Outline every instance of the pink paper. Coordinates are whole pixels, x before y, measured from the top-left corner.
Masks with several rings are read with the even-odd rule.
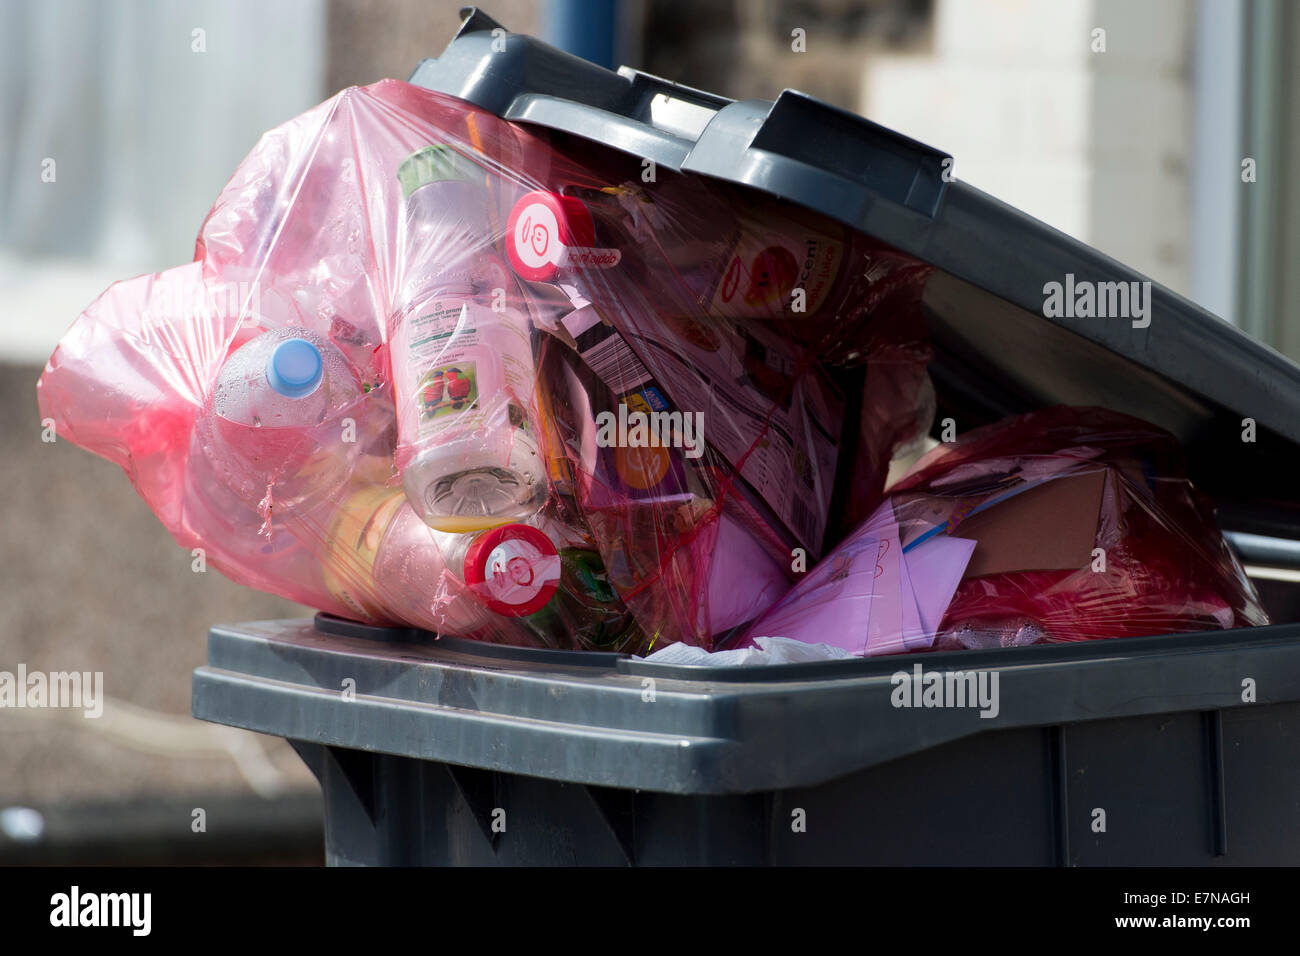
[[[913,584],[908,556],[904,554],[899,562],[900,585],[901,639],[906,650],[929,647],[933,641],[933,634],[927,636],[918,605],[918,598]]]
[[[903,555],[892,504],[886,500],[871,517],[814,568],[784,599],[752,626],[736,647],[752,646],[755,637],[776,636],[845,648],[853,654],[871,656],[931,647],[938,626],[974,550],[975,541],[939,535]]]
[[[776,564],[765,549],[740,522],[724,512],[719,519],[716,537],[701,535],[695,542],[711,544],[712,550],[703,556],[709,567],[708,580],[707,607],[700,607],[701,624],[710,634],[718,634],[754,618],[765,611],[790,590],[790,584],[783,569]]]
[[[938,628],[973,553],[976,544],[974,540],[944,535],[938,535],[904,554],[904,561],[916,601],[926,647],[931,645]]]
[[[908,628],[913,635],[919,634],[920,624],[915,601],[902,564],[898,525],[891,502],[888,498],[849,539],[862,535],[874,537],[879,541],[875,573],[874,594],[867,634],[865,654],[872,655],[901,652],[906,649],[905,636]]]
[[[873,614],[876,563],[879,547],[878,539],[854,535],[816,565],[786,597],[750,627],[736,647],[756,646],[753,640],[758,637],[784,637],[812,644],[825,644],[843,648],[856,655],[866,653],[868,626]]]

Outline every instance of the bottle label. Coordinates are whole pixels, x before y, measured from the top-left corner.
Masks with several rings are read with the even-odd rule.
[[[386,617],[374,578],[374,566],[385,532],[407,499],[401,490],[384,487],[371,487],[355,493],[344,500],[334,518],[325,544],[327,548],[322,569],[325,583],[329,593],[365,621],[383,621]]]
[[[405,400],[402,411],[412,427],[403,430],[417,442],[446,434],[449,428],[457,432],[474,430],[499,417],[528,429],[528,415],[511,415],[510,406],[531,402],[534,378],[531,345],[525,328],[510,315],[497,313],[457,296],[435,300],[409,315],[395,333],[394,374]]]
[[[460,413],[477,404],[479,400],[475,362],[468,360],[458,363],[435,367],[429,370],[419,384],[416,397],[419,425],[418,434],[423,437],[437,430],[437,418]]]

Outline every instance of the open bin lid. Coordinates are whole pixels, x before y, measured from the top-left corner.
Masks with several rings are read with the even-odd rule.
[[[504,28],[476,8],[466,8],[463,26],[440,57],[421,62],[410,82],[466,100],[505,119],[542,126],[600,143],[666,167],[753,188],[826,215],[936,267],[922,298],[936,357],[930,368],[939,398],[940,417],[951,415],[961,430],[1051,404],[1098,405],[1145,419],[1170,431],[1185,445],[1191,477],[1219,503],[1225,528],[1292,538],[1300,526],[1300,496],[1291,477],[1300,467],[1300,366],[1170,290],[1152,281],[1145,327],[1128,319],[1044,315],[1045,285],[1055,282],[1128,283],[1149,281],[1141,274],[967,184],[951,179],[951,156],[798,92],[786,89],[775,101],[732,101],[624,67],[611,71]],[[1246,417],[1257,423],[1255,441],[1242,440]]]

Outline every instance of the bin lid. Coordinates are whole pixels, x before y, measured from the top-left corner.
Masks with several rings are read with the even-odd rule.
[[[421,62],[410,82],[465,100],[506,119],[545,127],[597,142],[668,168],[750,187],[821,213],[935,266],[922,301],[936,357],[931,366],[942,416],[952,416],[959,431],[1048,404],[1100,405],[1144,419],[1169,430],[1185,444],[1192,479],[1219,502],[1223,525],[1243,531],[1292,537],[1300,526],[1300,489],[1291,477],[1300,466],[1300,366],[1188,300],[1136,271],[954,177],[952,156],[797,91],[786,90],[774,101],[735,101],[624,67],[612,72],[525,35],[513,34],[476,8],[466,8],[463,25],[441,56]],[[1116,305],[1127,292],[1140,292],[1146,310],[1138,317],[1081,317],[1069,305],[1085,287]]]

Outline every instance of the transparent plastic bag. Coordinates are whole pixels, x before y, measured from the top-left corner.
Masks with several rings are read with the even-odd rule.
[[[193,264],[114,285],[78,319],[52,356],[38,387],[41,407],[62,436],[121,465],[173,536],[233,579],[342,616],[506,643],[635,651],[683,640],[707,649],[766,610],[878,502],[892,452],[927,429],[934,402],[924,373],[929,354],[918,307],[927,267],[836,224],[778,200],[665,170],[645,178],[641,162],[594,144],[516,126],[460,101],[392,80],[346,91],[264,136],[219,195],[200,232]]]
[[[877,511],[780,602],[754,623],[736,647],[752,646],[758,636],[781,636],[836,645],[859,655],[1029,645],[1261,625],[1269,623],[1256,592],[1216,524],[1212,507],[1184,475],[1180,446],[1170,434],[1139,420],[1104,409],[1056,406],[975,429],[923,456],[890,491]]]

